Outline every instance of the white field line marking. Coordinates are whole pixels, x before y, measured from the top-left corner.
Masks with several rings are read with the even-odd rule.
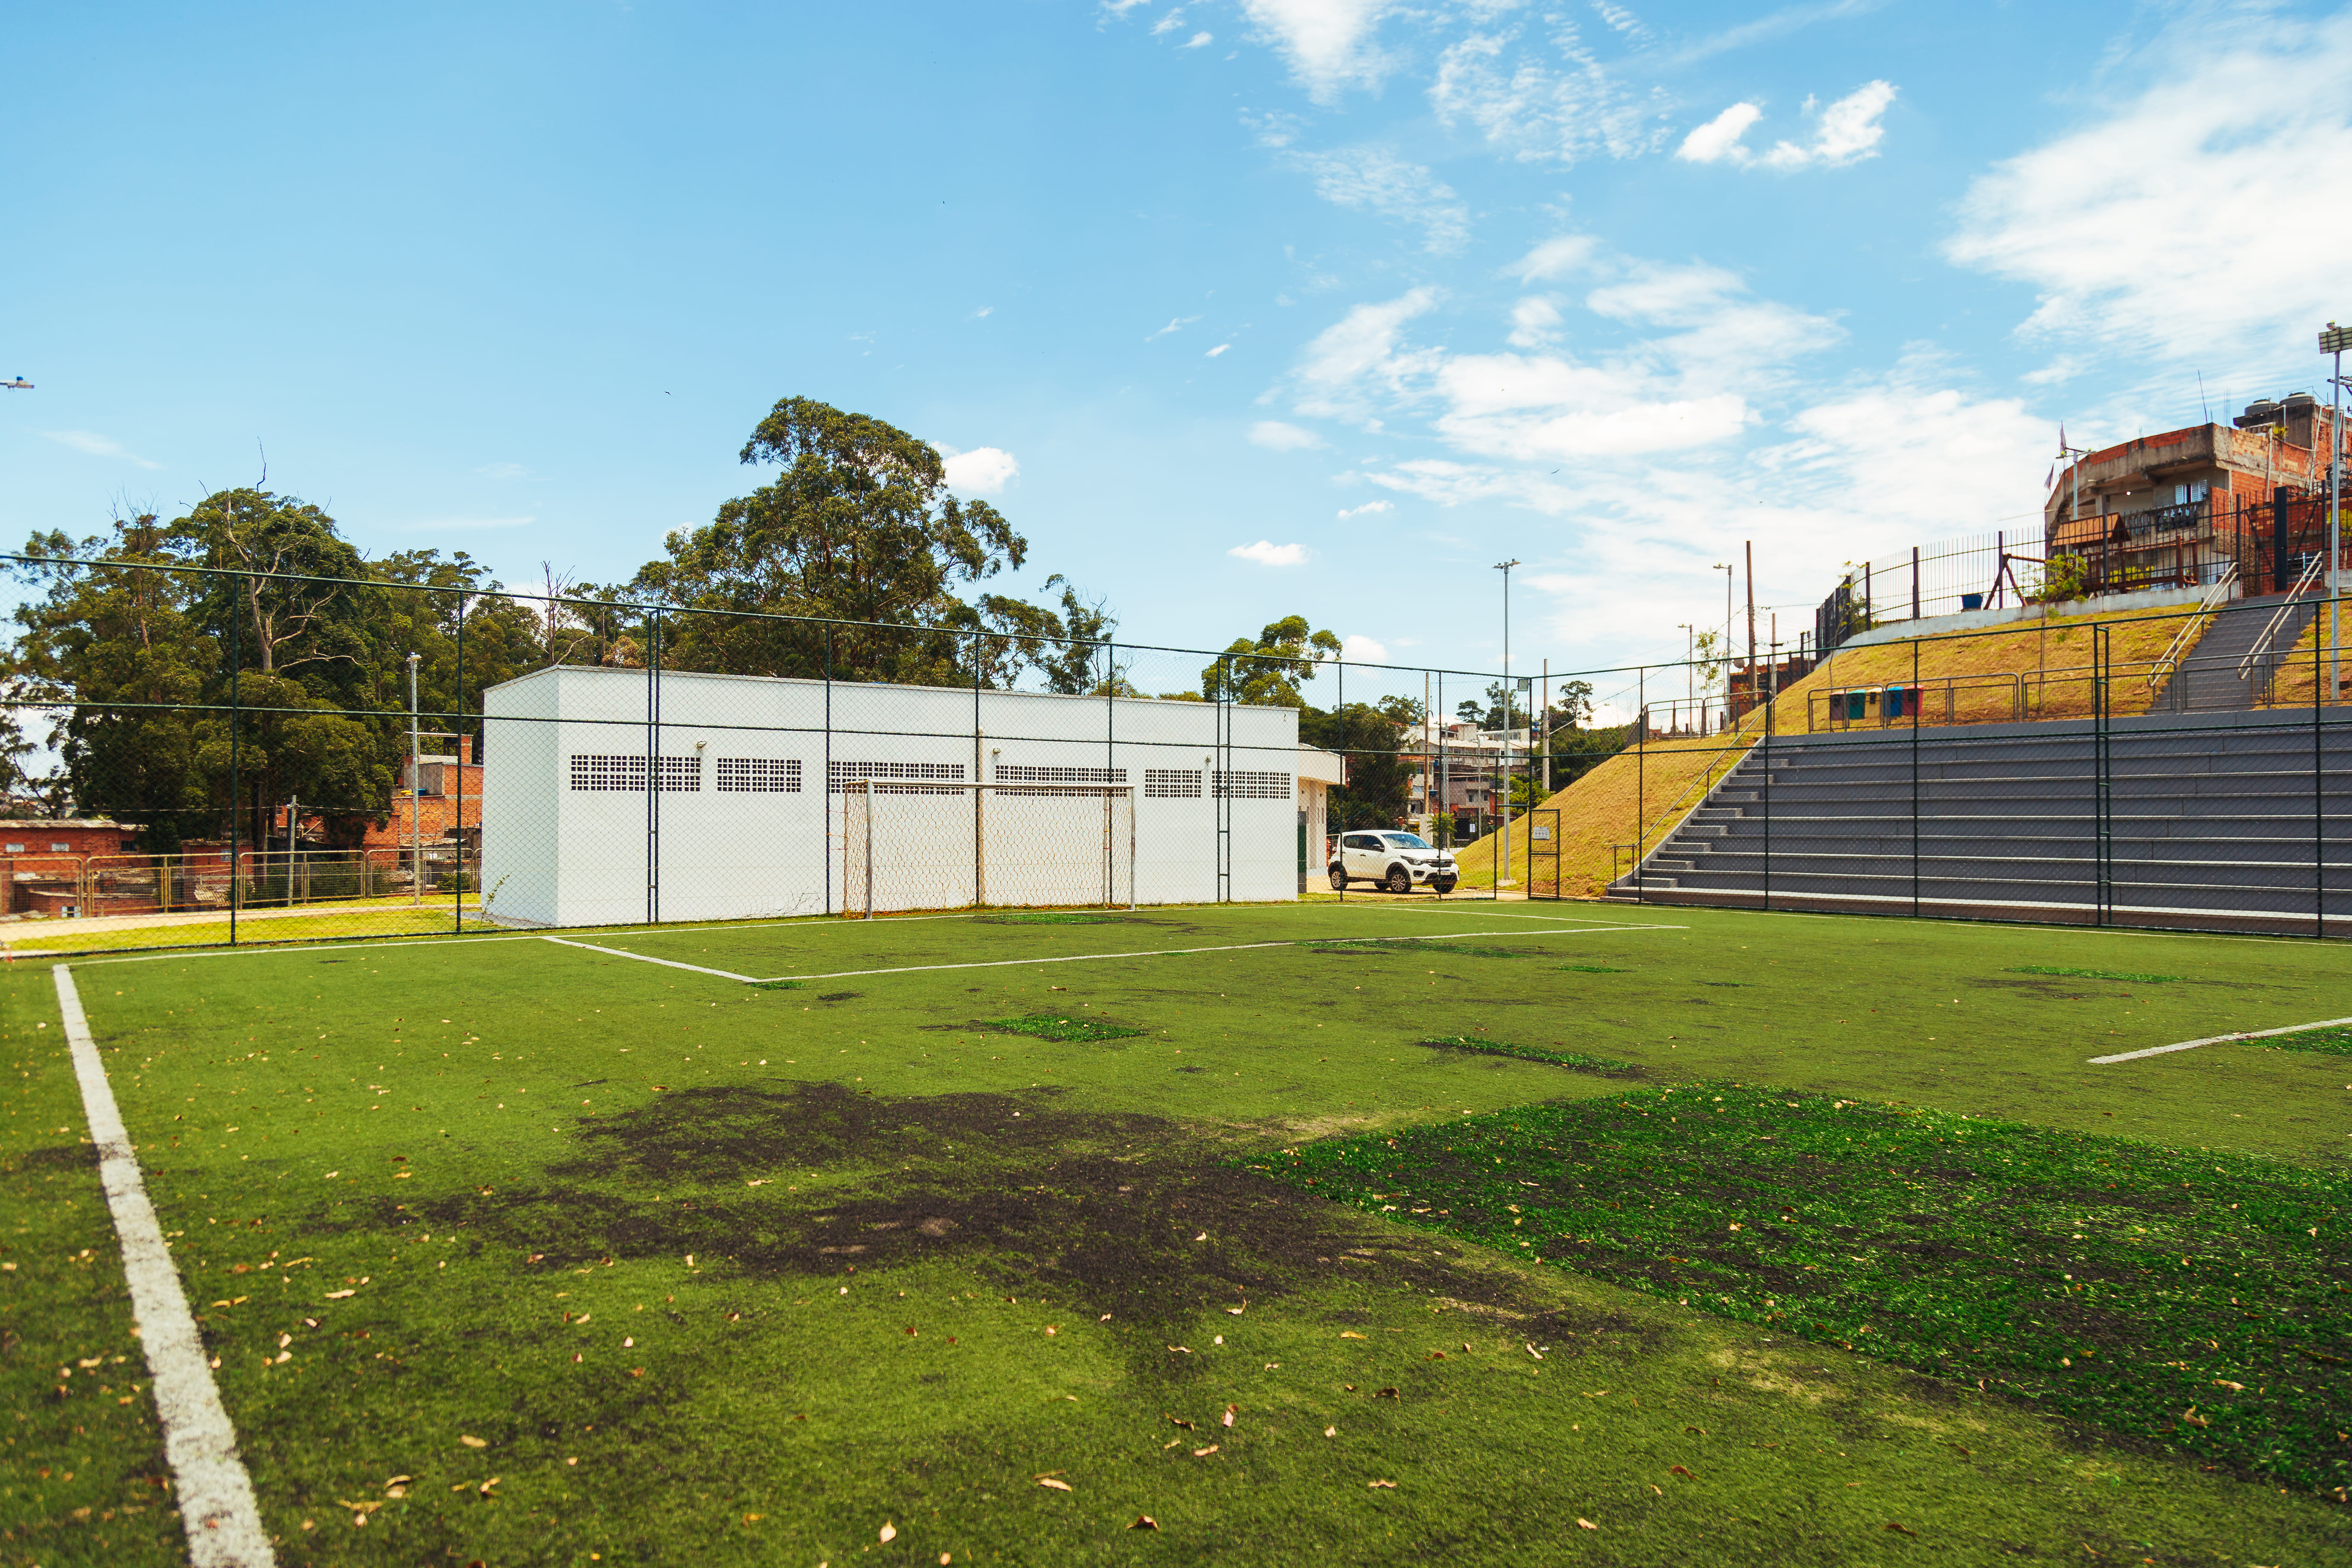
[[[1508,937],[1590,935],[1615,930],[1688,930],[1676,924],[1528,932],[1517,931],[1455,932],[1437,936],[1289,939],[1241,944],[1023,958],[1019,959],[905,966],[771,977],[771,981],[859,977],[906,973],[964,970],[987,967],[1009,967],[1293,947],[1332,942],[1445,941],[1471,937]]]
[[[268,1568],[275,1560],[250,1482],[169,1251],[144,1185],[67,964],[57,964],[53,971],[67,1036],[100,1163],[100,1177],[116,1226],[136,1323],[152,1383],[152,1392],[194,1568]]]
[[[2089,1058],[2093,1065],[2110,1065],[2195,1048],[2211,1044],[2236,1042],[2305,1032],[2311,1029],[2352,1025],[2352,1016],[2267,1030],[2228,1034],[2117,1054]]]
[[[746,983],[758,983],[753,977],[719,970],[552,936],[540,936],[538,940],[569,947],[584,950]]]

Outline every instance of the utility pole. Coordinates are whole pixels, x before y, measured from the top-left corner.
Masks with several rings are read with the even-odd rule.
[[[1734,568],[1728,563],[1717,563],[1712,569],[1725,571],[1727,577],[1727,592],[1725,630],[1720,647],[1722,655],[1721,663],[1727,688],[1726,696],[1727,720],[1728,722],[1730,653],[1734,638],[1735,620],[1733,596],[1734,593]]]
[[[1504,715],[1503,749],[1500,772],[1504,793],[1500,818],[1501,840],[1496,862],[1495,883],[1497,898],[1507,881],[1509,859],[1511,712],[1514,696],[1510,672],[1508,574],[1521,562],[1515,558],[1495,565],[1503,574],[1503,668]]]

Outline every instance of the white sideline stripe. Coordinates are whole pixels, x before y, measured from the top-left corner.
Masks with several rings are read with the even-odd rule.
[[[756,984],[757,980],[753,977],[719,970],[552,936],[542,936],[537,939],[553,943],[741,982]]]
[[[1118,952],[1035,957],[1010,960],[905,966],[771,977],[774,980],[811,980],[992,967],[1014,967],[1055,963],[1270,949],[1342,942],[1444,941],[1470,937],[1508,937],[1590,935],[1615,930],[1689,930],[1677,924],[1651,926],[1622,926],[1531,932],[1518,931],[1456,932],[1435,936],[1291,939],[1242,944],[1134,951]]]
[[[2218,1043],[2229,1043],[2304,1032],[2311,1029],[2352,1025],[2352,1016],[2266,1030],[2227,1034],[2117,1054],[2089,1058],[2093,1065],[2110,1065],[2186,1050]]]
[[[275,1560],[251,1485],[183,1290],[86,1020],[68,964],[52,969],[67,1035],[100,1164],[100,1175],[121,1247],[124,1268],[187,1538],[193,1568],[270,1568]]]

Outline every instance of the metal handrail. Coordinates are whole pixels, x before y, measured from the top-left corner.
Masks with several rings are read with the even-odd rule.
[[[2234,585],[2238,569],[2235,560],[2200,599],[2197,612],[2187,620],[2147,678],[2151,693],[2158,689],[2160,679],[2169,679],[2180,659],[2201,636],[2203,623]]]
[[[2292,615],[2297,602],[2309,591],[2328,559],[2324,552],[2315,554],[2304,572],[2237,668],[2237,678],[2242,680],[2249,679],[2255,663],[2272,650],[2271,647],[2280,630]]]

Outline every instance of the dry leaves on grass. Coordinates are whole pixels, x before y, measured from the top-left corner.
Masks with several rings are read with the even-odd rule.
[[[1212,1445],[1207,1447],[1194,1449],[1192,1457],[1197,1458],[1205,1458],[1220,1452],[1221,1445]]]
[[[1128,1528],[1131,1530],[1146,1530],[1157,1531],[1160,1528],[1156,1521],[1150,1515],[1139,1515]]]
[[[1234,1426],[1236,1418],[1238,1407],[1234,1405],[1229,1405],[1223,1415],[1222,1423],[1228,1429]]]
[[[1049,1475],[1036,1478],[1039,1487],[1067,1492],[1074,1491],[1074,1488],[1068,1483]]]
[[[488,1447],[487,1440],[472,1435],[461,1435],[459,1440],[466,1447],[478,1449]]]
[[[1591,1531],[1597,1531],[1599,1527],[1596,1523],[1586,1519],[1580,1517],[1575,1521],[1580,1528]]]
[[[1368,1482],[1368,1489],[1396,1489],[1396,1484],[1393,1480],[1382,1479],[1376,1479]]]
[[[881,1527],[878,1532],[878,1542],[886,1544],[896,1539],[898,1533],[893,1523],[887,1521]]]

